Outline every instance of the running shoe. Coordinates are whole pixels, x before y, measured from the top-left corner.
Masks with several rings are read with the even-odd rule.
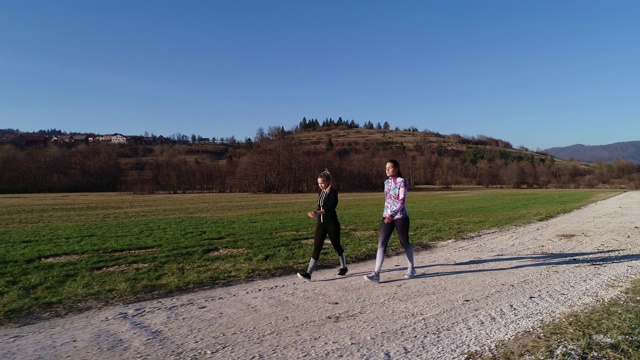
[[[365,275],[364,278],[369,281],[376,283],[379,283],[380,281],[380,276],[374,272],[375,273],[373,273],[369,275]]]
[[[310,274],[305,271],[301,271],[297,273],[297,276],[301,279],[309,281],[311,280],[311,274]]]
[[[408,279],[412,278],[416,276],[416,270],[414,268],[410,268],[405,275],[405,278]]]
[[[343,276],[347,274],[348,270],[348,268],[346,267],[342,267],[344,268],[340,268],[338,273],[337,275],[339,276]]]

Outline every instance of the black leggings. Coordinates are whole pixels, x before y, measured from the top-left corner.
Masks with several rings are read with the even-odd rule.
[[[384,217],[380,223],[379,240],[378,247],[386,250],[389,241],[393,231],[395,228],[397,230],[397,234],[402,246],[405,250],[411,247],[409,240],[409,232],[410,220],[407,216],[403,218],[395,219],[392,223],[388,224],[384,222]]]
[[[340,257],[344,252],[340,242],[340,225],[338,221],[325,218],[323,222],[318,221],[316,228],[314,240],[314,247],[312,255],[312,258],[317,261],[318,260],[326,238],[328,234],[332,245],[335,250]]]
[[[409,241],[409,231],[410,221],[408,217],[395,219],[392,223],[388,224],[384,222],[384,218],[381,220],[380,225],[378,248],[376,258],[376,264],[374,270],[378,274],[382,267],[384,261],[386,249],[391,236],[394,229],[396,229],[398,237],[407,257],[410,268],[414,268],[414,255],[413,248]]]

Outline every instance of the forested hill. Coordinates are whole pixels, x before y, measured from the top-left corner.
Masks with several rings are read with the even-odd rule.
[[[159,137],[146,137],[138,142],[27,142],[0,142],[0,193],[124,191],[134,193],[236,192],[263,193],[292,193],[317,191],[316,175],[327,167],[335,177],[335,186],[342,191],[379,191],[384,179],[384,164],[389,159],[397,159],[411,188],[430,186],[449,188],[455,185],[522,188],[583,188],[604,187],[640,189],[640,165],[620,162],[594,165],[565,161],[548,154],[532,152],[524,148],[514,149],[509,142],[484,136],[466,137],[455,134],[445,135],[427,131],[390,129],[387,125],[358,127],[351,123],[320,125],[315,122],[305,122],[289,132],[279,126],[258,132],[253,140],[238,141],[232,138],[203,141],[197,136],[161,141]]]
[[[570,160],[575,160],[583,162],[594,163],[601,161],[608,163],[615,160],[627,160],[640,165],[640,141],[631,141],[629,142],[621,142],[605,145],[588,145],[578,144],[565,147],[554,147],[543,151],[561,159]]]

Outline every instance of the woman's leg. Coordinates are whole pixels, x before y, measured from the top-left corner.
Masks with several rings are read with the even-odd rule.
[[[340,269],[338,275],[342,276],[346,275],[347,271],[346,258],[343,247],[341,245],[341,229],[339,221],[334,221],[326,223],[328,235],[331,241],[332,245],[339,257],[340,265]]]
[[[384,219],[382,219],[380,224],[379,237],[378,247],[376,257],[376,262],[374,272],[377,274],[379,274],[381,270],[385,255],[385,251],[393,230],[395,227],[395,223],[388,224],[384,222]]]
[[[327,233],[333,247],[339,256],[343,254],[344,251],[341,245],[341,232],[340,225],[338,222],[326,223]]]
[[[326,228],[322,223],[317,223],[314,239],[314,247],[311,259],[308,268],[307,273],[311,274],[314,271],[326,238],[327,234]]]
[[[408,217],[404,217],[406,218],[401,218],[394,221],[398,236],[400,240],[401,244],[405,251],[409,264],[410,269],[414,269],[414,252],[412,247],[409,241],[409,229],[410,221]]]

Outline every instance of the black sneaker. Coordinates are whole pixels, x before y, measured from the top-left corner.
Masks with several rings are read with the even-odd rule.
[[[297,275],[298,277],[304,280],[310,281],[311,279],[311,274],[308,273],[304,271],[301,271],[297,273]]]
[[[343,276],[347,274],[348,270],[348,268],[346,267],[342,267],[344,268],[340,268],[338,273],[337,275],[339,276]]]

